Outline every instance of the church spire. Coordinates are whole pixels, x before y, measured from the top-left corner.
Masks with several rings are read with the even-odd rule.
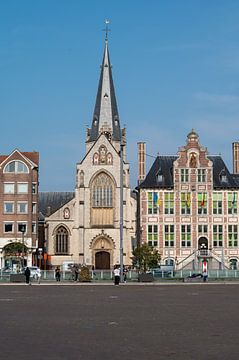
[[[106,23],[106,29],[105,46],[102,64],[101,67],[101,71],[96,100],[91,129],[89,129],[88,134],[89,134],[88,141],[91,142],[96,140],[101,133],[107,133],[111,139],[115,141],[121,141],[121,133],[116,99],[113,81],[112,72],[112,67],[110,62],[108,46],[108,20]]]

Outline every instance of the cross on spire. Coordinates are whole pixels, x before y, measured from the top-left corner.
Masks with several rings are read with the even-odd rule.
[[[110,21],[106,19],[105,22],[105,29],[102,30],[105,31],[105,35],[106,33],[105,37],[105,41],[108,41],[108,33],[110,30],[108,27],[108,26],[110,22]]]

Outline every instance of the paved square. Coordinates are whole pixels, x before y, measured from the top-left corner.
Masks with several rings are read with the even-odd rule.
[[[1,348],[0,353],[1,359],[35,359],[48,359],[123,360],[145,360],[172,359],[178,360],[239,359],[239,341],[238,337],[239,317],[239,285],[186,284],[184,285],[140,286],[103,286],[80,286],[76,285],[62,286],[35,285],[31,286],[0,286],[0,315],[1,323],[0,332]]]

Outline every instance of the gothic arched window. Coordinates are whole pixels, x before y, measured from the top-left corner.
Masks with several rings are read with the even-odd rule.
[[[92,207],[100,208],[113,207],[113,183],[111,179],[107,174],[103,173],[102,173],[97,176],[93,182],[92,187]]]
[[[68,254],[68,243],[69,235],[67,230],[64,226],[60,226],[57,230],[55,238],[55,254],[64,255],[64,254]]]

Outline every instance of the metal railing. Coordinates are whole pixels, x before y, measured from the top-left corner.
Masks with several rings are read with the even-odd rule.
[[[155,281],[168,280],[177,280],[185,278],[201,271],[189,269],[182,269],[175,271],[152,271]],[[225,269],[221,270],[215,269],[208,269],[208,278],[215,279],[235,279],[239,280],[239,270],[231,270]],[[90,275],[92,282],[108,282],[113,281],[114,278],[113,271],[109,270],[93,270],[95,271],[90,271]],[[52,282],[56,281],[55,276],[55,271],[51,270],[47,271],[42,271],[40,281],[43,282]],[[127,282],[137,282],[138,280],[139,272],[136,270],[130,270],[127,274]],[[74,282],[74,277],[71,272],[67,272],[61,271],[61,282]],[[10,274],[4,274],[0,269],[0,282],[10,282]],[[38,278],[31,278],[31,282],[38,282]]]

